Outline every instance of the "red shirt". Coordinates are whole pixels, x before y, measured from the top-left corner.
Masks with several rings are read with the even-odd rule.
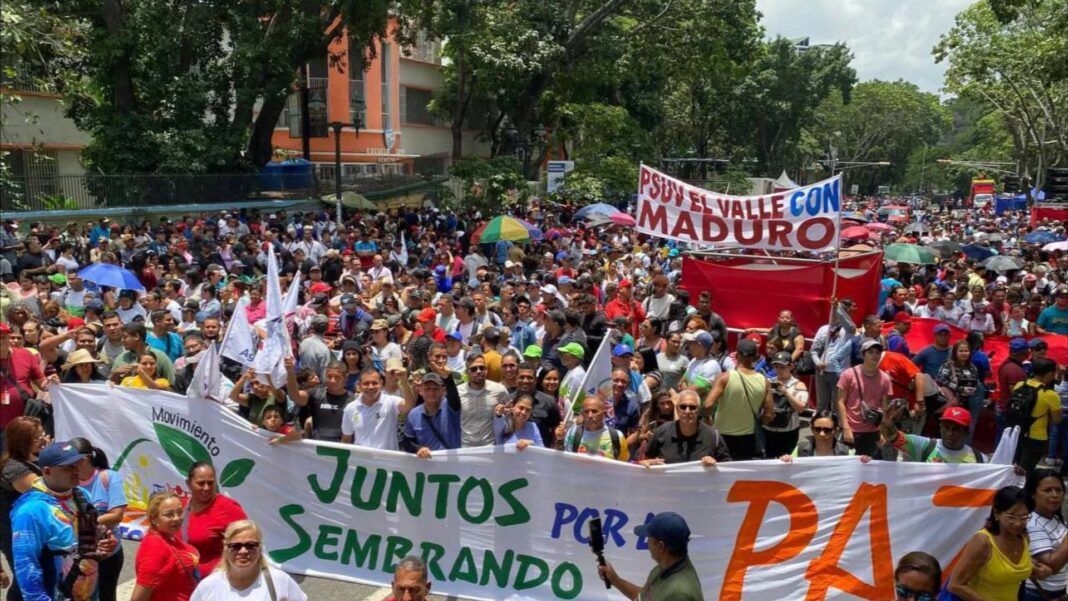
[[[197,583],[194,577],[198,568],[199,556],[195,548],[180,540],[180,537],[168,538],[151,529],[141,542],[136,557],[136,584],[153,589],[152,601],[189,601]],[[199,574],[207,574],[201,565]]]
[[[615,318],[620,316],[625,317],[629,320],[631,327],[629,333],[637,339],[639,332],[639,326],[646,318],[645,313],[639,304],[632,300],[625,302],[617,297],[605,305],[604,312],[606,319],[610,322]]]
[[[245,512],[238,502],[219,493],[209,505],[196,512],[189,513],[187,531],[188,542],[200,553],[201,571],[204,575],[210,574],[221,559],[223,548],[223,535],[229,524],[235,521],[247,519]],[[188,508],[188,498],[183,503]]]
[[[1016,361],[1010,358],[1004,362],[998,371],[997,376],[998,397],[996,403],[997,410],[1001,412],[1005,411],[1009,397],[1016,384],[1026,380],[1027,376],[1021,365]]]
[[[0,429],[4,428],[16,417],[23,415],[26,401],[33,398],[34,390],[31,384],[35,381],[41,381],[45,377],[39,356],[23,348],[11,347],[11,353],[8,359],[0,360]],[[24,399],[22,392],[30,396]]]
[[[910,410],[916,408],[915,390],[908,387],[915,381],[915,377],[921,370],[904,355],[900,353],[888,351],[884,353],[878,368],[890,376],[892,385],[891,398],[904,398],[908,400]]]

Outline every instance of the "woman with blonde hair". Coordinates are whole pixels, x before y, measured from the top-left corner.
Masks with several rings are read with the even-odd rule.
[[[247,601],[306,601],[307,597],[293,579],[283,571],[268,566],[262,546],[262,531],[252,520],[239,520],[230,524],[224,534],[224,554],[215,571],[199,583],[190,601],[222,601],[237,598]]]
[[[168,490],[154,494],[150,499],[146,511],[150,524],[150,529],[140,544],[136,558],[136,585],[130,597],[130,601],[188,601],[200,580],[199,563],[199,553],[195,548],[182,540],[181,531],[184,514],[181,499],[172,491]]]

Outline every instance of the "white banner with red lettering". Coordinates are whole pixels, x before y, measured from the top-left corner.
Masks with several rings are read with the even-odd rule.
[[[640,172],[636,217],[638,231],[655,236],[704,246],[789,251],[826,251],[836,247],[839,235],[841,202],[841,175],[806,186],[761,196],[735,196],[701,189],[642,164]]]
[[[234,497],[263,529],[269,556],[289,572],[386,586],[395,564],[408,553],[427,558],[435,593],[482,599],[619,599],[597,579],[596,562],[587,545],[588,519],[599,514],[604,521],[607,558],[624,578],[641,585],[653,564],[645,542],[633,529],[663,510],[683,514],[693,532],[689,548],[707,599],[747,600],[894,599],[893,567],[897,557],[914,550],[928,551],[946,566],[985,520],[994,490],[1017,481],[1010,466],[862,462],[850,457],[728,463],[706,468],[695,463],[649,468],[538,448],[517,452],[512,446],[437,453],[431,459],[340,444],[305,441],[287,445],[268,445],[269,436],[217,403],[146,390],[96,385],[62,385],[52,388],[60,440],[82,435],[106,452],[122,475],[129,503],[123,534],[139,539],[146,526],[144,511],[150,493],[167,488],[186,490],[185,472],[194,460],[213,462],[223,494]]]

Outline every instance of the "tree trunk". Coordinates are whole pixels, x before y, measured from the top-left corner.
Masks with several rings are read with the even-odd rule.
[[[463,130],[467,107],[470,100],[469,82],[467,80],[466,49],[460,48],[457,54],[457,103],[454,110],[450,126],[452,139],[452,152],[451,157],[454,161],[462,158]]]
[[[286,103],[286,94],[275,94],[264,99],[264,101],[253,127],[246,154],[246,159],[254,165],[261,167],[265,165],[272,159],[273,151],[272,136],[277,122]]]
[[[117,58],[113,63],[112,80],[114,86],[112,102],[117,112],[121,114],[129,114],[133,110],[135,99],[130,68],[128,51],[120,51]],[[124,39],[126,35],[125,28],[125,12],[119,0],[104,0],[102,14],[108,36],[112,39]]]

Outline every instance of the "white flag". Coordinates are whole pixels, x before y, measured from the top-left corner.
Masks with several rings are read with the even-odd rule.
[[[194,375],[186,392],[186,396],[191,399],[209,399],[220,401],[220,388],[222,381],[222,375],[220,369],[220,363],[217,345],[211,341],[207,341],[207,348],[199,353]]]
[[[284,387],[286,379],[284,360],[289,354],[289,338],[286,328],[283,298],[281,294],[278,266],[272,245],[268,250],[268,265],[266,299],[266,318],[267,336],[262,348],[256,355],[252,363],[253,371],[262,376],[270,376],[271,384],[277,388]]]
[[[282,313],[286,320],[291,320],[298,310],[299,292],[301,285],[301,272],[298,270],[288,289],[286,294],[282,301]]]
[[[238,362],[247,367],[252,363],[256,354],[258,339],[247,318],[246,308],[250,301],[243,296],[238,302],[235,308],[225,335],[221,343],[220,354],[226,357]]]
[[[408,265],[409,257],[407,246],[405,238],[405,232],[403,226],[401,229],[401,251],[398,255],[398,260],[402,269],[406,269]]]
[[[612,366],[611,362],[612,340],[615,340],[615,330],[608,329],[589,366],[584,372],[577,372],[573,378],[571,373],[582,368],[577,367],[566,375],[560,386],[561,398],[569,399],[564,416],[565,421],[572,419],[575,413],[581,412],[581,405],[586,397],[600,395],[604,398],[611,398],[611,378]],[[569,406],[572,411],[566,411]]]

